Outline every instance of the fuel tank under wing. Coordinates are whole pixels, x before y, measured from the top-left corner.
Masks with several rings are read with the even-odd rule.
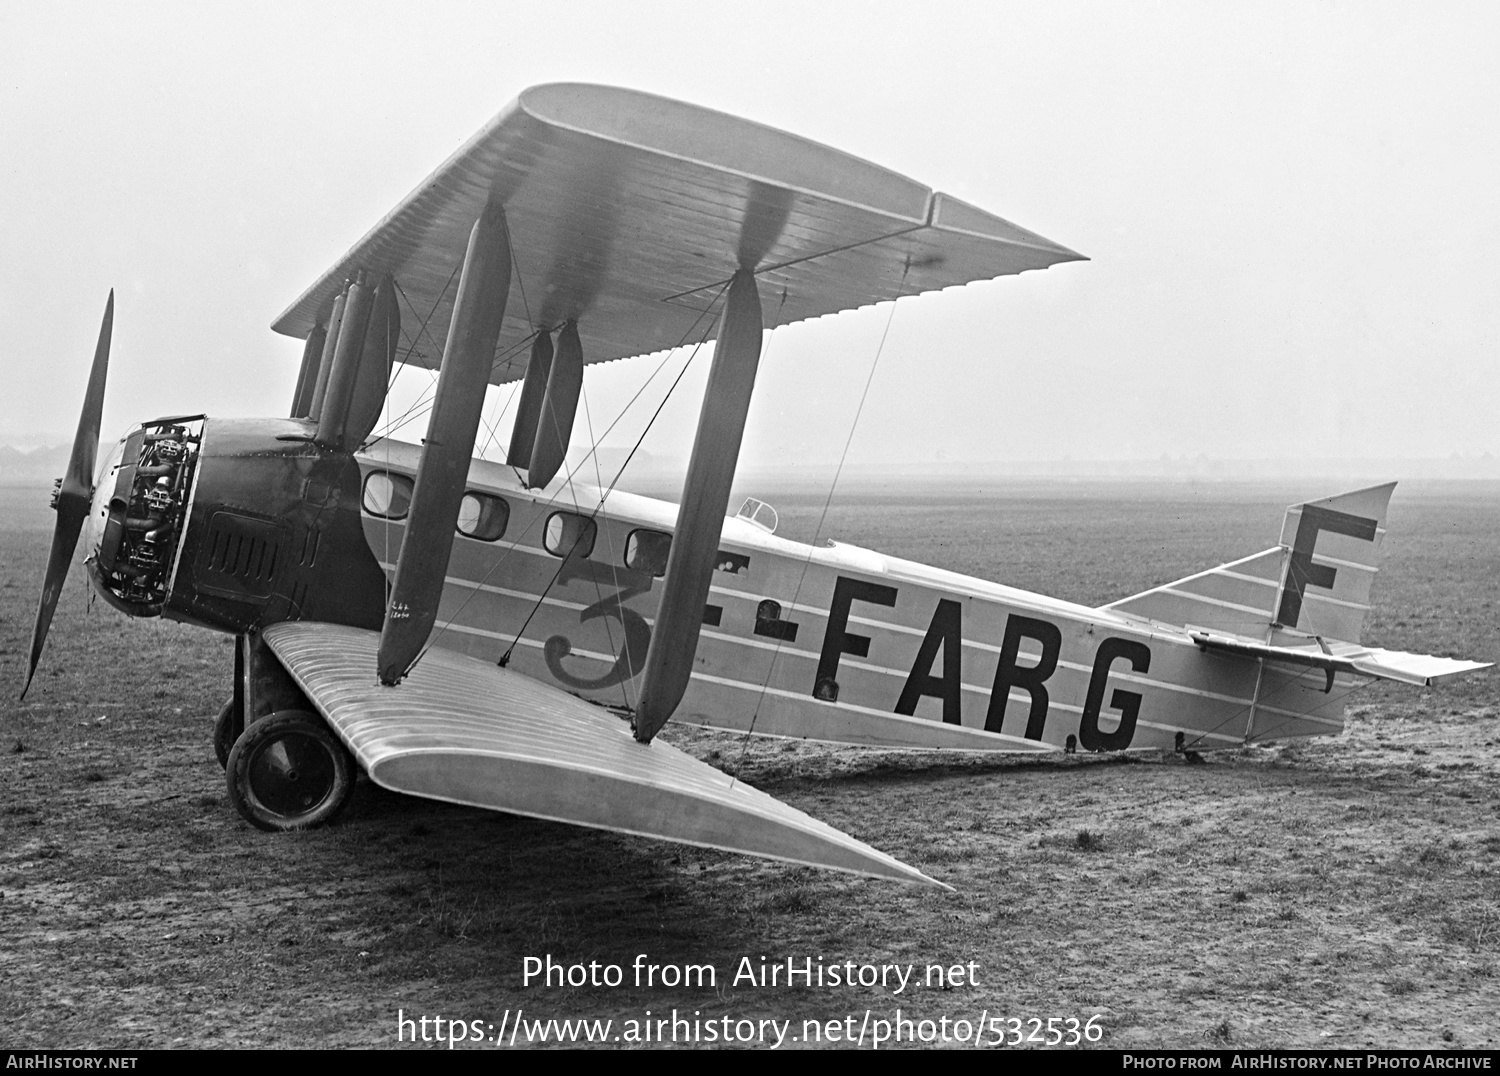
[[[661,742],[643,746],[634,740],[627,725],[599,707],[517,673],[440,648],[430,649],[399,687],[382,687],[373,676],[379,632],[326,623],[282,622],[264,630],[265,641],[377,784],[393,791],[540,818],[872,876],[949,888],[915,869]]]

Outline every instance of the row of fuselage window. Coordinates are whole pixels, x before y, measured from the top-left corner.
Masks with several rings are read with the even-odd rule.
[[[506,499],[486,493],[467,491],[461,501],[456,528],[461,536],[492,543],[503,537],[509,525],[510,507]],[[598,527],[593,519],[573,512],[557,511],[548,517],[543,533],[543,546],[548,553],[559,557],[586,558],[592,554]],[[410,476],[392,472],[374,471],[365,478],[362,501],[364,509],[372,515],[389,520],[404,520],[409,512],[414,483]],[[646,529],[635,529],[627,537],[624,559],[627,568],[660,577],[665,573],[671,537],[668,533]]]

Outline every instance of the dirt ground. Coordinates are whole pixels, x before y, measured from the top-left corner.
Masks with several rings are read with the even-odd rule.
[[[246,826],[229,807],[209,734],[232,668],[229,639],[162,621],[130,622],[89,597],[80,571],[68,583],[36,685],[16,703],[51,521],[45,489],[0,490],[0,713],[0,1045],[14,1047],[397,1046],[399,1014],[500,1026],[516,1017],[629,1020],[696,1013],[699,1020],[806,1020],[926,1019],[1022,1021],[1095,1020],[1109,1047],[1497,1047],[1500,1025],[1500,676],[1484,671],[1438,689],[1369,688],[1339,738],[1257,746],[1190,759],[1153,755],[1039,761],[837,749],[669,728],[671,741],[956,887],[945,894],[399,797],[363,782],[344,820],[325,830],[272,837]],[[1274,544],[1285,503],[1340,488],[1096,486],[954,488],[926,497],[850,493],[832,513],[833,535],[1081,601],[1105,601]],[[1491,661],[1500,655],[1500,489],[1472,483],[1398,493],[1368,641]],[[976,986],[763,986],[731,980],[746,956],[751,962],[877,965],[972,965]],[[562,964],[619,964],[622,986],[522,986],[523,960],[548,955]],[[655,965],[713,965],[715,986],[634,987],[631,970],[640,953]],[[789,493],[782,502],[786,530],[814,530],[821,500]]]

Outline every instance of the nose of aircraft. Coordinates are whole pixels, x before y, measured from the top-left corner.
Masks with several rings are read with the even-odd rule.
[[[85,563],[98,593],[113,607],[133,617],[159,616],[166,600],[175,553],[182,542],[187,500],[201,436],[201,417],[177,417],[152,420],[129,431],[100,469],[87,509]]]

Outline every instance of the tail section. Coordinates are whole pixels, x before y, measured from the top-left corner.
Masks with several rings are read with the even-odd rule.
[[[1489,664],[1365,647],[1359,641],[1379,560],[1387,508],[1394,482],[1288,508],[1278,547],[1115,602],[1105,608],[1181,628],[1205,652],[1259,662],[1245,728],[1246,740],[1327,734],[1341,728],[1344,696],[1371,677],[1424,686],[1440,678],[1485,669]]]
[[[1276,626],[1320,637],[1358,642],[1370,600],[1371,585],[1378,570],[1387,508],[1395,482],[1289,508],[1283,525],[1280,548],[1285,551],[1286,564],[1277,598]]]
[[[1390,483],[1291,507],[1285,516],[1280,544],[1273,549],[1199,573],[1110,604],[1105,608],[1176,626],[1202,628],[1268,642],[1282,630],[1357,643],[1369,605],[1370,585],[1377,571],[1388,503],[1395,484]]]
[[[1286,556],[1286,549],[1277,547],[1244,559],[1219,566],[1110,604],[1106,608],[1178,627],[1190,625],[1262,639],[1266,638],[1275,615]]]

